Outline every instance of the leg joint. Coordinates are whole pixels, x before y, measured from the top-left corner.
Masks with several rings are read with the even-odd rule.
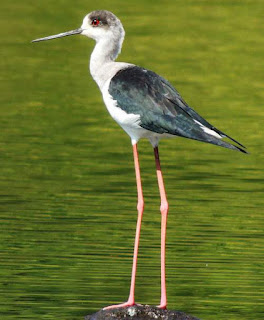
[[[167,215],[169,210],[169,205],[167,201],[166,199],[166,201],[162,201],[160,208],[161,214]]]
[[[144,200],[139,200],[137,204],[137,208],[138,212],[143,212],[144,208]]]

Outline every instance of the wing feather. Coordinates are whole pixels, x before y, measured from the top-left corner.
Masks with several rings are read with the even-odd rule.
[[[117,102],[117,106],[126,112],[140,115],[140,126],[146,129],[160,134],[165,133],[197,140],[214,144],[228,148],[239,150],[245,152],[244,150],[238,147],[221,140],[221,137],[227,137],[244,148],[243,145],[214,127],[190,107],[186,103],[175,88],[165,79],[153,72],[136,66],[132,66],[120,70],[112,79],[109,86],[109,92],[113,98]],[[212,134],[209,134],[210,130],[212,130]]]

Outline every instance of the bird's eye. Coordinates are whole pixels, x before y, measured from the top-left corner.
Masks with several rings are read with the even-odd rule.
[[[92,25],[94,26],[98,26],[100,24],[100,20],[97,18],[92,20]]]

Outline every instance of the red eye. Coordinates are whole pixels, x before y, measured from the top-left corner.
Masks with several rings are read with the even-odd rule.
[[[94,26],[98,26],[100,24],[100,20],[96,18],[97,19],[93,19],[92,22],[93,27]]]

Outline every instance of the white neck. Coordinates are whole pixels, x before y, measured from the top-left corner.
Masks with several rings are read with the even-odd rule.
[[[95,80],[99,87],[101,87],[103,83],[107,80],[109,72],[109,66],[115,64],[114,60],[116,59],[121,50],[122,43],[124,37],[119,35],[119,37],[115,37],[112,33],[111,36],[98,39],[95,46],[90,58],[90,72],[94,80]]]

